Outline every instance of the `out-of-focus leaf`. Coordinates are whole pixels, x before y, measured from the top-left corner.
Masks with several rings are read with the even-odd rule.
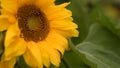
[[[15,68],[30,68],[26,63],[23,57],[24,56],[20,56],[17,61]]]
[[[3,40],[4,36],[2,32],[0,32],[0,52],[3,48]]]
[[[100,16],[99,17],[100,23],[106,27],[114,33],[120,37],[120,21],[110,18],[102,13],[98,15]]]
[[[60,4],[65,2],[69,2],[71,0],[56,0],[56,4]]]
[[[84,42],[79,44],[77,47],[77,48],[79,51],[81,53],[85,55],[85,57],[82,57],[83,59],[86,58],[88,59],[89,61],[86,61],[85,59],[84,62],[87,62],[85,63],[92,66],[92,68],[120,68],[120,39],[114,34],[108,30],[104,27],[98,24],[93,24],[90,29],[89,32],[88,36],[87,37],[84,41]],[[89,62],[90,61],[97,65],[91,65],[91,63]]]
[[[71,10],[73,14],[74,22],[78,24],[78,29],[80,32],[79,33],[79,37],[75,38],[73,38],[73,42],[74,44],[78,44],[79,42],[83,41],[83,38],[84,40],[86,36],[88,31],[89,26],[90,22],[89,24],[88,12],[87,9],[88,11],[86,4],[87,6],[87,0],[71,0],[71,4],[68,6],[68,10],[69,8]]]
[[[77,52],[75,52],[71,50],[67,52],[66,51],[64,58],[63,56],[62,62],[60,68],[91,68],[83,62],[83,59],[81,59],[82,54],[79,53],[78,55]],[[80,55],[81,55],[81,56],[80,57]]]
[[[105,14],[106,12],[103,10],[106,9],[101,7],[103,6],[100,5],[95,6],[94,8],[89,15],[90,15],[90,18],[91,22],[98,23],[102,24],[105,28],[106,27],[115,34],[120,37],[120,21],[114,18],[112,18],[110,17]]]
[[[4,50],[4,41],[5,35],[5,31],[1,32],[0,33],[0,58]]]

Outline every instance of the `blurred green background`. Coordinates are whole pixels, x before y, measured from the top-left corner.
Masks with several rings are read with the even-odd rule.
[[[78,24],[79,28],[78,27],[79,33],[80,31],[79,37],[70,39],[70,50],[66,52],[64,58],[63,56],[62,62],[60,68],[120,68],[120,0],[57,0],[56,3],[56,4],[60,4],[65,2],[69,2],[70,1],[71,3],[67,8],[73,12],[73,14],[74,22]]]

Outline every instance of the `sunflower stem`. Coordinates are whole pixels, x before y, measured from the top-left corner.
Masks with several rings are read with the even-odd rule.
[[[80,55],[79,51],[77,49],[71,39],[68,39],[69,45],[71,50],[79,55]]]
[[[70,46],[70,50],[71,50],[79,56],[81,57],[81,55],[73,43],[71,39],[68,39],[69,45]],[[62,60],[63,63],[65,64],[66,68],[72,68],[73,67],[68,60],[66,56],[64,56]]]
[[[82,55],[75,46],[76,46],[78,45],[74,45],[74,44],[71,39],[72,38],[68,39],[69,45],[71,50],[75,53],[76,53],[81,59]],[[82,61],[83,61],[83,60],[82,59]]]

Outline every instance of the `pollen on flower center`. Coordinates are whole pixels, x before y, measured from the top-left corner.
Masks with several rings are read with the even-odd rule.
[[[20,36],[24,38],[25,41],[32,41],[36,42],[44,40],[47,36],[49,32],[49,24],[47,19],[45,15],[40,9],[33,5],[25,5],[21,7],[20,7],[17,12],[18,25],[21,31],[21,35]]]

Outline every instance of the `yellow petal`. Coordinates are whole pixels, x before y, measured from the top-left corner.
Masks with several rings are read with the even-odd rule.
[[[39,1],[37,0],[17,0],[18,6],[20,7],[27,4],[35,4],[36,1]]]
[[[62,36],[53,30],[51,30],[51,31],[46,39],[48,41],[54,42],[53,43],[52,47],[53,45],[54,47],[54,43],[58,45],[64,47],[62,48],[68,49],[68,43],[67,39]]]
[[[70,10],[67,10],[65,7],[70,3],[63,3],[65,4],[57,5],[58,6],[53,5],[48,8],[45,10],[43,10],[46,15],[46,17],[49,18],[47,19],[51,21],[52,20],[57,20],[66,18],[72,16],[72,14]],[[53,11],[50,11],[51,10]],[[49,11],[49,12],[48,13],[48,11]]]
[[[73,23],[72,21],[66,20],[59,20],[55,21],[51,21],[50,23],[50,27],[56,29],[65,30],[74,29],[78,28],[77,24]]]
[[[51,5],[54,4],[55,0],[37,0],[36,3],[37,6],[41,8],[39,9],[45,9]]]
[[[57,67],[59,67],[61,60],[60,59],[60,55],[58,51],[54,50],[50,53],[50,55],[51,63]]]
[[[10,43],[12,41],[20,36],[20,32],[17,21],[16,23],[12,24],[8,29],[6,33],[5,42],[5,47],[9,47],[8,46]]]
[[[9,11],[9,12],[16,13],[18,8],[18,2],[17,1],[19,0],[2,0],[1,3],[2,8],[3,8]]]
[[[50,48],[49,50],[50,58],[51,63],[57,67],[59,67],[61,60],[60,61],[60,56],[59,52],[55,49]]]
[[[15,16],[16,15],[12,13],[5,9],[3,9],[1,10],[2,16],[3,16],[7,18],[8,18],[9,22],[13,23],[17,22],[17,20]]]
[[[16,57],[21,55],[25,52],[26,48],[26,44],[25,46],[26,42],[22,39],[18,38],[19,39],[15,39],[10,42],[9,45],[8,44],[6,48],[5,46],[5,50],[4,54],[5,60],[8,60],[14,57]]]
[[[55,32],[51,31],[46,39],[47,43],[48,41],[49,46],[50,46],[56,49],[62,53],[63,56],[65,50],[68,49],[68,43],[67,39],[66,39],[62,36],[59,34]],[[54,43],[54,44],[53,45],[53,43]]]
[[[42,59],[43,59],[43,64],[48,68],[49,68],[50,64],[50,58],[48,53],[47,50],[48,46],[46,49],[45,45],[48,45],[44,42],[40,42],[39,45],[40,50]]]
[[[50,65],[50,59],[48,54],[49,53],[44,50],[46,49],[42,49],[40,50],[41,52],[42,57],[43,61],[43,64],[48,68]]]
[[[14,68],[15,62],[16,64],[16,59],[15,58],[8,61],[1,61],[0,64],[0,68]]]
[[[38,67],[42,68],[43,65],[42,62],[40,50],[38,46],[39,45],[35,45],[37,44],[33,42],[28,42],[27,47],[28,47],[24,55],[23,55],[26,62],[29,66],[34,67]]]
[[[49,53],[46,53],[49,55],[50,61],[51,63],[57,67],[60,65],[60,55],[58,51],[49,45],[49,43],[45,42],[41,44],[40,42],[39,48],[40,47]],[[43,59],[43,61],[44,61],[44,60]]]
[[[9,28],[6,33],[5,41],[5,45],[4,58],[6,60],[8,60],[14,57],[22,55],[25,51],[26,49],[26,41],[25,43],[24,39],[20,38],[19,35],[19,30],[17,29],[17,25],[16,24],[18,23],[15,24],[10,27]]]
[[[0,31],[3,31],[7,29],[11,24],[6,16],[0,16]]]
[[[69,38],[70,37],[78,37],[79,35],[78,29],[77,31],[76,29],[64,30],[54,29],[55,31],[59,33],[65,37]]]
[[[62,56],[63,55],[66,49],[61,45],[60,46],[57,42],[56,44],[56,41],[52,39],[53,40],[50,39],[48,40],[47,41],[47,42],[49,45],[50,46],[57,50],[61,52]],[[54,44],[53,45],[53,43],[54,43]]]

